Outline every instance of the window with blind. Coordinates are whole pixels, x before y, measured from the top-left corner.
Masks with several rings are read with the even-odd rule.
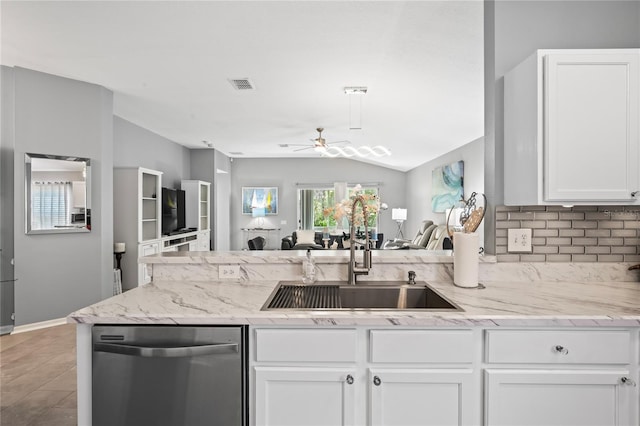
[[[31,193],[31,217],[32,229],[36,230],[41,229],[48,229],[63,226],[69,226],[71,220],[72,186],[71,182],[32,182]]]

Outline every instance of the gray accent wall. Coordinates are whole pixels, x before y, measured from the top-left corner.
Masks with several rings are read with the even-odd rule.
[[[503,153],[505,141],[503,135],[503,112],[504,75],[511,69],[538,49],[565,48],[640,48],[640,1],[501,1],[485,0],[485,185],[490,204],[494,206],[503,204],[503,184],[504,180]],[[495,247],[491,242],[496,238],[493,225],[495,217],[490,215],[486,230],[488,252],[495,253]]]
[[[14,73],[12,68],[1,66],[0,71],[0,128],[1,132],[0,139],[0,334],[5,334],[12,331],[14,322],[12,316],[14,309],[14,267],[12,263],[14,256],[14,205],[13,201],[14,193],[13,183],[14,165],[14,130],[13,107],[14,101],[13,97],[14,91]]]
[[[153,132],[115,115],[113,119],[114,137],[113,145],[114,167],[143,167],[163,172],[162,181],[164,187],[179,189],[182,178],[187,180],[191,170],[189,149]]]
[[[381,212],[379,233],[384,233],[384,238],[395,236],[396,223],[391,220],[391,207],[405,207],[406,177],[404,172],[354,160],[338,158],[280,158],[268,159],[246,158],[235,158],[231,164],[231,189],[230,204],[231,218],[230,222],[231,250],[238,250],[246,246],[246,236],[240,229],[251,225],[254,219],[249,215],[241,215],[241,187],[246,186],[268,187],[273,186],[278,187],[279,205],[279,214],[265,217],[264,226],[271,226],[282,229],[279,233],[280,238],[290,234],[298,228],[297,219],[297,184],[326,184],[331,185],[335,182],[345,181],[351,184],[377,182],[381,183],[379,193],[381,200],[389,205],[389,210]],[[280,239],[272,236],[269,244],[276,244],[276,248],[280,248]]]
[[[460,160],[464,161],[464,196],[466,200],[473,192],[484,193],[484,138],[480,138],[407,172],[407,220],[404,227],[404,236],[412,239],[423,220],[431,220],[436,224],[446,224],[445,213],[434,213],[431,206],[432,188],[432,173],[434,169]],[[484,219],[478,231],[481,244],[484,240]]]
[[[15,76],[14,99],[14,220],[15,275],[18,280],[15,289],[16,326],[64,317],[76,310],[98,301],[112,294],[113,242],[112,186],[113,150],[112,93],[100,86],[16,67],[13,71]],[[25,152],[85,157],[91,158],[92,229],[89,233],[25,235],[24,156]]]

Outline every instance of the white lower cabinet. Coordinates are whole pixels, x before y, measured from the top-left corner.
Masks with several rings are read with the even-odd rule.
[[[370,405],[370,424],[376,426],[420,425],[429,426],[436,426],[473,424],[473,402],[477,397],[473,384],[475,380],[471,369],[369,369]]]
[[[390,426],[419,425],[459,426],[479,424],[479,374],[467,359],[472,357],[471,351],[462,355],[456,352],[461,348],[472,349],[473,334],[467,330],[374,330],[362,327],[357,329],[324,328],[294,329],[260,328],[251,333],[255,345],[252,355],[254,390],[254,407],[253,424],[269,426],[292,425],[386,425]],[[443,341],[452,343],[451,347],[442,346]]]
[[[629,372],[625,370],[504,370],[486,369],[485,374],[485,410],[487,426],[551,425],[564,426],[588,426],[631,425],[632,403],[637,404],[637,395],[634,382],[629,381]]]
[[[487,365],[484,375],[485,426],[518,426],[523,425],[556,426],[623,426],[637,424],[638,394],[636,369],[632,367],[632,354],[637,346],[630,329],[568,329],[552,328],[546,329],[485,330],[485,354]]]
[[[197,237],[197,243],[196,247],[193,251],[210,251],[210,231],[206,230],[208,231],[202,231],[198,232]]]
[[[152,278],[152,272],[151,265],[144,264],[142,263],[138,263],[138,281],[137,285],[141,285],[146,284],[151,282]],[[150,256],[156,254],[160,252],[160,244],[157,240],[156,242],[141,244],[138,247],[138,257]]]
[[[296,328],[284,329],[275,326],[255,328],[252,334],[252,425],[260,426],[297,425],[377,425],[393,426],[416,425],[461,426],[466,425],[507,426],[623,426],[639,424],[640,395],[636,384],[638,380],[640,337],[637,328],[474,328],[465,329],[439,328],[370,328],[365,326],[349,328]]]
[[[342,426],[355,425],[355,412],[356,406],[354,401],[355,389],[353,377],[355,373],[352,369],[320,368],[255,367],[255,382],[256,396],[255,403],[256,425],[273,426],[324,426],[329,425]]]

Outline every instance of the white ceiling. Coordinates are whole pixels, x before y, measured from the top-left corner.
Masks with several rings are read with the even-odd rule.
[[[482,136],[483,132],[483,2],[475,1],[194,1],[95,2],[91,1],[1,1],[2,29],[1,64],[19,66],[102,85],[114,91],[114,114],[190,148],[204,148],[203,139],[225,154],[237,157],[320,156],[312,151],[294,152],[294,147],[282,148],[278,144],[302,144],[317,136],[315,128],[322,125],[327,142],[348,139],[354,145],[383,145],[391,148],[392,156],[370,162],[401,170],[410,169]],[[368,86],[362,102],[363,130],[349,130],[349,97],[343,93],[344,86]],[[236,91],[227,80],[231,78],[250,78],[256,89],[250,92]]]

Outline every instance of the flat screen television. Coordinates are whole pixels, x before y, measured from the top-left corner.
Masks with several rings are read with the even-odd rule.
[[[162,235],[169,235],[178,230],[178,197],[176,189],[162,188]]]
[[[186,194],[184,190],[177,189],[177,209],[178,207],[177,214],[177,230],[183,230],[186,226],[185,209],[186,199]]]

